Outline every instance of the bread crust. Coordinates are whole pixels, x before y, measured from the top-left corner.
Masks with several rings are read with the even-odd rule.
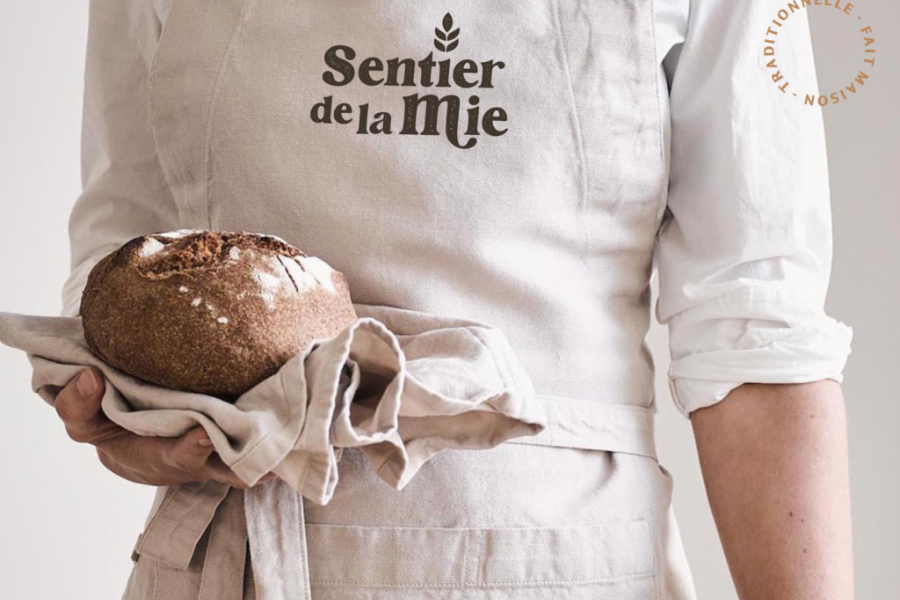
[[[112,366],[131,375],[168,388],[201,393],[231,401],[278,370],[287,360],[304,350],[313,339],[334,337],[356,318],[345,276],[315,257],[311,257],[277,237],[244,232],[185,230],[137,237],[102,259],[90,272],[80,303],[85,340],[92,352]]]

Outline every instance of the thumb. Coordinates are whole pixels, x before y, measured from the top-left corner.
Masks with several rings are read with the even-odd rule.
[[[54,406],[60,418],[64,421],[71,436],[78,441],[90,442],[96,438],[98,431],[112,428],[112,424],[101,409],[104,386],[103,378],[91,368],[84,369],[57,394],[54,402]]]

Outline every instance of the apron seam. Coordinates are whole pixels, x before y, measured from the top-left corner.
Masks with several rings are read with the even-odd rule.
[[[203,153],[204,199],[204,207],[206,215],[206,219],[209,229],[214,229],[212,222],[209,197],[211,152],[211,142],[213,130],[213,117],[218,98],[221,91],[222,82],[227,66],[228,60],[232,54],[233,49],[246,21],[245,14],[251,4],[255,4],[256,0],[242,0],[240,8],[236,17],[234,28],[230,34],[229,39],[223,51],[216,76],[204,116],[205,122]]]
[[[198,592],[198,600],[203,598],[205,590],[208,589],[209,578],[201,577],[200,584]],[[210,542],[212,542],[212,536],[210,536]]]
[[[155,559],[152,560],[153,570],[153,578],[152,576],[153,587],[152,600],[158,600],[159,576],[159,561]]]
[[[659,585],[658,574],[659,564],[657,558],[657,551],[659,540],[654,534],[654,529],[651,525],[649,519],[644,519],[653,551],[652,555],[653,577],[657,600],[663,600],[661,586]]]
[[[362,529],[371,530],[375,529],[392,530],[422,530],[448,532],[461,532],[472,531],[476,532],[491,531],[505,531],[509,530],[518,531],[557,531],[571,529],[600,528],[609,528],[618,526],[635,525],[648,522],[646,517],[636,519],[601,521],[594,523],[582,523],[570,525],[526,526],[441,527],[423,526],[400,526],[329,523],[307,522],[308,525],[320,527],[329,527],[351,529]]]
[[[470,535],[465,535],[464,540],[463,559],[462,580],[464,583],[468,583],[468,567],[469,545]]]
[[[566,82],[566,90],[571,106],[571,112],[574,123],[576,138],[576,144],[579,166],[579,179],[580,193],[579,206],[580,216],[579,220],[584,238],[584,253],[583,257],[584,265],[589,259],[592,247],[590,232],[586,217],[587,205],[587,169],[583,135],[575,97],[568,63],[566,42],[562,27],[561,10],[559,0],[553,0],[554,10],[555,27],[561,52],[562,68]]]
[[[485,578],[484,567],[484,543],[485,533],[484,528],[478,531],[479,540],[478,555],[478,559],[476,563],[476,569],[477,569],[475,582],[477,582],[475,585],[482,583]]]
[[[301,587],[303,594],[303,600],[311,600],[311,576],[309,568],[308,542],[306,538],[306,526],[304,504],[304,498],[300,493],[294,496],[297,505],[299,525],[297,534],[299,537],[298,543],[302,556],[298,557],[300,561],[300,567]]]
[[[660,164],[665,168],[665,153],[663,143],[663,135],[662,110],[657,80],[657,88],[655,94],[657,118],[657,136],[659,151]],[[653,61],[654,69],[659,68],[657,64],[658,53],[656,36],[657,32],[656,13],[656,4],[655,0],[650,0],[650,15],[651,37],[653,48]],[[657,206],[657,213],[658,215],[665,206],[660,207],[658,201]]]
[[[153,100],[154,91],[157,82],[158,66],[163,45],[167,39],[167,34],[170,29],[171,15],[175,9],[173,5],[166,19],[162,22],[159,35],[156,41],[156,47],[147,69],[147,82],[144,101],[147,112],[147,116],[155,153],[167,188],[176,206],[179,222],[182,222],[185,211],[190,210],[190,206],[185,206],[179,199],[169,175],[164,166],[160,157],[160,145],[157,133],[158,129],[156,114],[156,106]]]
[[[414,584],[392,583],[388,584],[366,583],[341,580],[328,580],[310,579],[311,583],[333,587],[386,588],[424,589],[433,588],[520,588],[558,586],[575,584],[585,585],[602,584],[607,583],[611,584],[625,581],[651,578],[655,578],[655,573],[651,571],[632,573],[599,578],[538,580],[530,581],[519,580],[475,583],[444,583]]]

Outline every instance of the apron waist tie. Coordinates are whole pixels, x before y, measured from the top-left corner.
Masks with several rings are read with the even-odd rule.
[[[204,534],[209,531],[206,556],[216,560],[215,570],[203,564],[199,600],[243,600],[243,582],[248,540],[257,600],[312,600],[302,495],[277,478],[242,491],[217,481],[168,487],[162,502],[135,544],[132,560],[143,554],[183,571],[191,568],[196,548]],[[511,438],[504,443],[576,448],[631,453],[656,458],[653,409],[537,394],[536,399],[547,415],[545,429],[536,435]]]
[[[311,600],[310,576],[303,503],[303,497],[280,479],[246,489],[243,494],[244,498],[253,574],[257,600]]]

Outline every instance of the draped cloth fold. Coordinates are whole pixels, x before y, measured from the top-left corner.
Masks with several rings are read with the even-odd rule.
[[[247,489],[244,496],[247,538],[231,540],[230,557],[242,561],[244,541],[249,538],[258,600],[309,598],[302,497],[323,505],[331,499],[338,480],[338,463],[342,448],[359,447],[379,477],[396,489],[402,489],[428,459],[444,449],[488,449],[513,438],[538,435],[545,429],[547,416],[503,332],[485,324],[392,307],[356,304],[358,318],[333,338],[314,340],[276,373],[243,394],[232,404],[211,396],[167,389],[129,376],[96,358],[85,345],[80,318],[35,316],[0,313],[0,342],[26,352],[33,367],[32,389],[51,405],[60,391],[85,365],[99,368],[107,384],[101,407],[110,420],[139,435],[177,437],[197,425],[203,426],[222,460],[251,487],[270,470],[280,479]],[[235,490],[217,482],[172,486],[135,548],[176,568],[187,568],[199,538],[221,514],[234,514]],[[278,544],[288,546],[271,552],[273,541],[285,527],[298,532],[300,537],[282,536]],[[293,520],[288,524],[272,521],[272,515]]]

